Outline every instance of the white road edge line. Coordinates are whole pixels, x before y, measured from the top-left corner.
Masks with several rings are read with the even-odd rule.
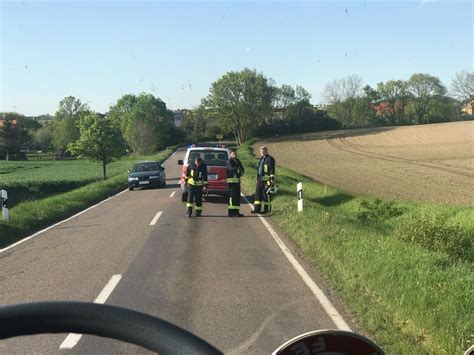
[[[84,213],[104,203],[111,199],[120,195],[128,191],[128,189],[126,189],[122,191],[84,210],[68,218],[58,222],[42,230],[37,232],[32,235],[20,240],[17,242],[9,246],[2,249],[0,249],[0,254],[10,249],[31,239],[49,230],[70,220],[75,218]],[[177,152],[175,150],[163,163],[163,164],[167,163],[170,158]]]
[[[157,212],[157,213],[149,224],[151,227],[151,225],[155,225],[160,217],[162,215],[163,211],[161,211]]]
[[[278,245],[290,263],[309,288],[338,329],[343,330],[351,331],[351,329],[321,289],[311,278],[289,250],[275,231],[262,215],[258,214],[260,220]],[[248,205],[252,208],[251,204],[245,196],[241,194]]]
[[[120,274],[114,274],[97,297],[94,302],[98,304],[104,304],[113,291],[120,281],[123,275]],[[82,334],[70,333],[61,344],[59,348],[62,349],[72,349],[78,343],[82,336]]]
[[[68,218],[54,224],[42,230],[37,232],[32,235],[21,240],[9,246],[2,249],[0,249],[0,253],[2,253],[10,249],[31,239],[47,231],[68,221],[75,218],[92,209],[128,191],[128,189],[125,189],[117,194],[110,197],[74,215]]]
[[[173,191],[170,195],[170,196],[168,197],[173,198],[176,192],[177,191]]]

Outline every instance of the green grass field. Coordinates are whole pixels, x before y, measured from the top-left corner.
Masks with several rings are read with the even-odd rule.
[[[361,330],[374,339],[390,354],[460,354],[474,342],[474,248],[474,208],[384,201],[361,197],[317,183],[280,166],[277,161],[277,179],[278,193],[275,199],[272,218],[300,248],[346,304]],[[243,187],[246,191],[253,192],[255,185],[256,158],[250,153],[249,144],[239,148],[239,155],[248,172],[243,181]],[[304,212],[298,213],[296,207],[296,182],[304,182]]]
[[[83,160],[62,160],[56,161],[53,160],[49,161],[0,161],[0,189],[4,189],[8,191],[10,208],[21,202],[35,200],[74,189],[102,179],[102,168],[100,163]],[[150,156],[123,158],[107,165],[107,174],[109,178],[122,174],[131,168],[137,160],[157,159],[155,154]]]
[[[7,188],[10,200],[18,190],[23,193],[24,198],[16,203],[10,210],[10,222],[0,221],[0,249],[30,234],[82,210],[126,188],[127,184],[127,170],[131,168],[136,161],[149,160],[164,161],[175,149],[170,148],[151,156],[133,157],[114,162],[109,165],[109,178],[105,181],[100,179],[101,175],[101,166],[95,163],[81,160],[75,161],[27,162],[2,162],[1,167],[4,176],[8,179],[6,184],[2,178],[0,188]]]

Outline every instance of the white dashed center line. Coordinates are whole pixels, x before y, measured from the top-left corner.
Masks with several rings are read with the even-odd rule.
[[[155,225],[162,214],[164,212],[160,211],[159,211],[152,220],[149,225]]]
[[[98,304],[104,304],[115,288],[118,284],[122,277],[122,274],[114,274],[97,297],[94,302]],[[59,348],[62,349],[72,349],[78,343],[82,336],[82,334],[70,333],[61,344]]]

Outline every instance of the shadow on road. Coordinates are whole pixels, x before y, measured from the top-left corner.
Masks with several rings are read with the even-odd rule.
[[[204,214],[200,217],[195,217],[193,216],[192,218],[228,218],[238,219],[241,218],[258,218],[258,215],[245,215],[242,217],[230,217],[226,215],[208,215]]]
[[[145,186],[138,187],[134,188],[134,191],[144,191],[148,190],[167,189],[175,189],[180,187],[180,185],[178,184],[168,184],[166,185],[161,187]]]
[[[212,195],[208,195],[210,196],[203,196],[205,202],[211,203],[226,204],[227,204],[227,198],[222,196]]]

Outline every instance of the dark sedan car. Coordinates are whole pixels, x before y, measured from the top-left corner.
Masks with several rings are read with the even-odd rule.
[[[161,166],[160,162],[154,161],[143,161],[135,164],[133,168],[129,173],[128,178],[128,182],[129,190],[133,190],[135,188],[146,186],[157,187],[161,187],[166,185],[166,179],[165,168]]]

